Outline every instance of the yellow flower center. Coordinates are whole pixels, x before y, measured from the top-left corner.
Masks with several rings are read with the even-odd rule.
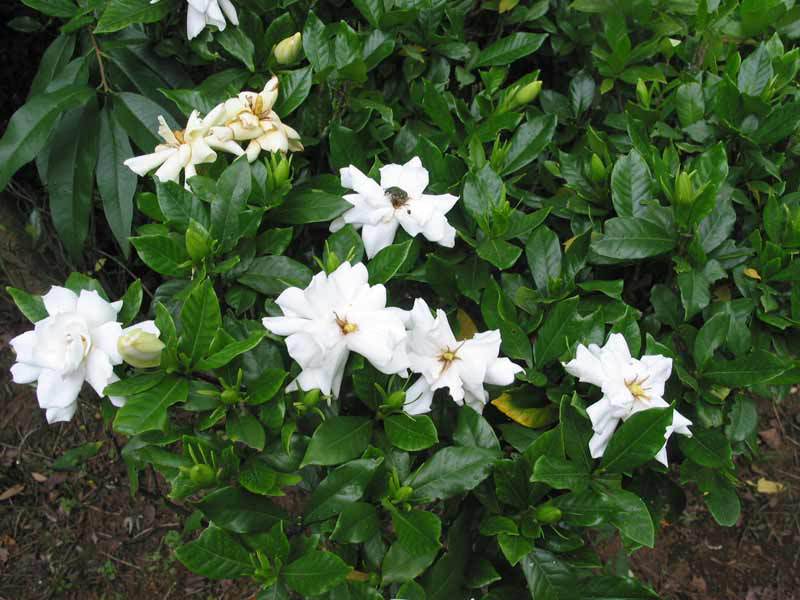
[[[185,143],[185,130],[174,130],[173,133],[175,137],[181,145]]]
[[[455,361],[460,359],[457,353],[463,343],[454,349],[446,348],[440,353],[439,357],[439,361],[443,364],[442,371],[443,372],[448,369],[451,364]]]
[[[650,399],[645,387],[643,385],[647,379],[647,377],[640,379],[638,377],[630,381],[625,381],[626,386],[635,400],[642,401],[646,401]]]
[[[336,322],[340,329],[343,335],[345,335],[356,332],[358,328],[357,324],[349,322],[346,318],[343,319],[336,314]]]

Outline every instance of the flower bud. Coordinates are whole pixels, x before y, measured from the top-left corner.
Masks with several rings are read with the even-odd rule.
[[[299,57],[302,46],[302,37],[300,32],[294,33],[294,35],[284,39],[275,46],[273,53],[277,62],[282,65],[289,65],[295,62]]]
[[[308,407],[316,406],[319,402],[321,393],[319,389],[314,389],[305,393],[303,400],[303,404]]]
[[[543,84],[541,80],[536,80],[525,85],[518,90],[515,95],[515,100],[518,105],[523,105],[534,101],[538,96],[542,88]]]
[[[510,11],[514,8],[519,4],[519,0],[500,0],[498,8],[498,12],[502,14],[502,13]]]
[[[540,523],[549,524],[557,522],[562,518],[562,511],[558,508],[554,506],[545,504],[546,505],[541,505],[536,509],[535,516]]]
[[[650,93],[645,82],[640,78],[638,78],[636,86],[636,91],[637,97],[639,101],[645,108],[649,108],[650,104]]]
[[[229,405],[236,404],[242,398],[238,390],[234,389],[225,389],[221,394],[221,399],[224,404]]]
[[[601,158],[594,152],[591,158],[590,169],[590,174],[592,181],[597,183],[601,182],[605,179],[607,172],[606,168]]]
[[[161,359],[161,353],[165,346],[163,342],[155,334],[147,332],[139,328],[132,328],[118,338],[117,345],[117,349],[123,360],[132,366],[138,368],[156,367],[160,365]]]
[[[682,170],[676,178],[674,198],[677,205],[691,205],[694,200],[694,191],[690,175]]]
[[[280,154],[273,160],[271,165],[272,169],[272,182],[274,189],[278,189],[285,183],[289,181],[290,177],[290,169],[291,159],[287,158],[284,154]]]
[[[211,238],[207,229],[192,218],[186,231],[185,240],[186,250],[193,262],[199,262],[209,254]]]
[[[394,494],[394,499],[399,502],[405,501],[411,496],[413,492],[413,488],[409,486],[401,486]]]
[[[189,470],[189,476],[192,482],[200,486],[207,487],[213,485],[216,481],[216,475],[212,467],[206,464],[196,464]]]
[[[387,406],[391,408],[398,409],[402,407],[405,403],[406,399],[406,394],[404,390],[399,390],[392,393],[387,397],[385,402]]]

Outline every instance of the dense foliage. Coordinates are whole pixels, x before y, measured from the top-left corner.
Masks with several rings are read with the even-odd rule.
[[[81,298],[58,292],[81,322],[56,323],[55,298],[8,290],[35,326],[39,344],[56,330],[78,362],[89,356],[106,341],[92,329],[92,310],[112,310],[87,290],[124,302],[104,319],[122,342],[105,353],[102,379],[89,363],[72,384],[88,382],[103,396],[103,413],[128,440],[122,451],[135,495],[140,471],[151,465],[170,483],[169,498],[193,509],[176,556],[190,569],[209,578],[252,577],[263,589],[260,598],[318,597],[335,599],[576,598],[657,598],[653,592],[598,556],[594,542],[618,534],[627,553],[657,543],[660,523],[678,518],[688,488],[698,489],[716,522],[735,525],[740,512],[734,459],[756,453],[756,396],[781,400],[799,380],[800,282],[799,51],[800,7],[790,0],[231,0],[21,0],[59,31],[40,63],[29,96],[0,139],[0,188],[31,160],[49,196],[49,215],[72,261],[80,268],[86,247],[114,237],[120,261],[141,277],[124,290],[105,290],[87,274],[76,273],[64,284]],[[301,372],[297,349],[263,318],[288,316],[284,292],[364,262],[370,286],[386,285],[389,306],[410,310],[418,297],[443,310],[461,344],[483,330],[499,331],[501,354],[523,368],[511,385],[487,385],[490,402],[454,403],[445,388],[436,393],[429,415],[403,412],[409,380],[351,345],[340,389],[286,388]],[[336,220],[353,207],[350,165],[378,181],[380,167],[418,157],[429,174],[427,194],[459,197],[445,218],[456,230],[454,241],[404,222],[378,248],[363,220]],[[222,114],[219,104],[264,87],[262,133],[254,147],[234,122],[245,108]],[[613,377],[631,402],[661,400],[615,416],[599,453],[590,439],[601,431],[591,408],[614,402]],[[42,373],[16,371],[16,380],[39,381],[40,402],[52,421],[71,418],[66,398],[48,399]],[[656,375],[622,376],[621,366],[651,364],[659,354],[667,384],[663,394],[654,391]],[[216,118],[214,138],[192,138],[194,123]],[[438,357],[445,367],[458,360],[459,345]],[[603,374],[587,374],[586,363],[601,355]],[[142,174],[163,164],[158,177],[140,179],[123,161]],[[148,315],[155,324],[120,330]],[[342,335],[357,331],[337,314]],[[19,364],[34,360],[18,342]]]

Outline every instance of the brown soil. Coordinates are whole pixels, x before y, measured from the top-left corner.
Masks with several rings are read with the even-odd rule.
[[[678,600],[800,600],[800,401],[795,397],[782,405],[763,402],[760,408],[760,456],[751,465],[739,460],[740,492],[743,510],[741,518],[734,528],[722,528],[714,522],[699,497],[690,498],[687,509],[678,522],[664,527],[656,540],[656,548],[638,551],[631,559],[632,570],[641,578],[650,582],[664,598]],[[782,492],[771,494],[757,492],[757,483],[761,478],[783,485]]]

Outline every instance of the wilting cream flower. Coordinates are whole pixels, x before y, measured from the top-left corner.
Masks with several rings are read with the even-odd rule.
[[[386,288],[382,285],[369,286],[367,268],[361,263],[352,266],[345,262],[329,275],[323,272],[317,274],[305,289],[293,287],[283,291],[276,301],[285,316],[263,318],[264,327],[276,335],[287,336],[286,343],[289,354],[303,368],[298,377],[287,388],[288,392],[295,389],[309,390],[318,389],[324,394],[338,395],[347,359],[351,351],[361,354],[377,369],[383,373],[405,375],[408,364],[405,348],[406,332],[402,318],[402,311],[386,307]]]
[[[445,215],[459,199],[451,194],[431,195],[424,193],[429,181],[428,173],[417,156],[403,165],[389,164],[380,169],[380,185],[352,165],[341,169],[341,185],[357,192],[343,196],[353,207],[331,223],[330,230],[336,232],[348,223],[362,229],[362,237],[368,258],[372,258],[382,249],[392,244],[399,225],[412,237],[421,234],[430,241],[452,248],[455,243],[455,230],[448,222]]]
[[[525,369],[505,358],[499,358],[501,336],[498,330],[477,333],[469,339],[458,341],[453,334],[445,313],[437,308],[435,319],[425,300],[416,299],[413,308],[408,314],[408,330],[407,349],[411,371],[422,375],[406,392],[405,412],[412,415],[429,412],[435,389],[448,388],[451,398],[459,405],[466,404],[481,413],[489,398],[483,384],[508,385],[514,381],[515,375]]]
[[[205,120],[212,127],[209,142],[214,147],[234,141],[247,142],[246,152],[249,162],[255,161],[261,151],[274,152],[295,152],[304,150],[299,133],[291,127],[283,123],[273,109],[279,93],[279,82],[277,77],[272,77],[261,92],[245,91],[214,108]]]
[[[49,423],[71,420],[77,408],[77,399],[84,382],[88,382],[98,395],[103,396],[106,387],[119,379],[112,368],[122,362],[117,346],[120,335],[138,328],[159,332],[152,322],[141,323],[124,330],[116,320],[123,301],[109,303],[95,291],[81,291],[79,296],[67,288],[54,286],[42,297],[48,316],[34,324],[34,329],[14,338],[10,343],[17,356],[17,362],[11,368],[14,383],[37,383],[37,397],[40,407],[46,410],[46,417]],[[125,398],[111,396],[110,400],[118,407],[124,404]]]
[[[639,359],[632,358],[624,335],[613,333],[603,348],[591,343],[588,347],[579,344],[574,359],[564,365],[566,370],[581,381],[600,387],[604,397],[587,408],[594,432],[589,444],[592,457],[598,458],[603,455],[620,420],[625,420],[635,413],[652,408],[662,408],[670,406],[663,398],[665,385],[671,373],[672,359],[659,355],[646,355]],[[674,432],[691,436],[689,427],[692,423],[677,411],[674,411],[672,424],[666,429],[665,440]],[[667,466],[666,442],[655,458]]]
[[[197,111],[192,111],[184,130],[171,130],[163,117],[159,116],[159,124],[158,133],[166,142],[155,147],[154,153],[128,159],[123,164],[140,176],[144,176],[152,170],[158,167],[155,175],[159,180],[179,182],[180,174],[184,170],[186,181],[197,174],[196,165],[215,162],[217,156],[206,140],[209,128]]]

